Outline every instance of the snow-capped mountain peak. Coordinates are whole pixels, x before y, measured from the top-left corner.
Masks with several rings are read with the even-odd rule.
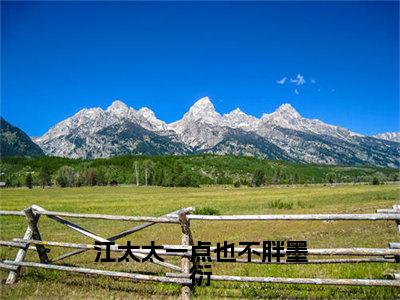
[[[298,129],[299,122],[303,119],[300,114],[296,111],[292,105],[288,103],[286,103],[279,106],[274,112],[267,114],[266,113],[262,115],[261,120],[260,118],[261,123],[283,127],[285,128]]]
[[[288,103],[283,103],[285,104],[280,105],[276,111],[269,115],[272,115],[279,116],[292,119],[297,118],[301,118],[301,116],[292,105]]]
[[[221,115],[215,111],[215,108],[209,97],[203,97],[194,103],[189,110],[188,115],[197,119],[205,118],[205,121],[210,120],[209,116],[215,117],[219,117]]]
[[[152,110],[146,107],[142,107],[142,108],[138,110],[139,115],[140,115],[149,123],[148,126],[143,126],[146,128],[150,130],[160,131],[164,131],[168,130],[166,123],[158,119],[155,114]],[[144,125],[146,124],[141,124]]]
[[[146,107],[143,107],[139,109],[138,112],[142,115],[147,118],[153,118],[155,117],[155,113],[150,109]]]
[[[122,116],[128,114],[130,109],[129,108],[125,103],[120,100],[116,100],[112,102],[112,103],[106,110],[107,112],[112,113],[116,115]]]
[[[196,101],[192,106],[192,108],[197,107],[201,108],[201,107],[205,108],[209,108],[214,109],[214,105],[213,104],[208,96],[206,96]]]
[[[257,126],[259,119],[253,116],[248,115],[242,111],[241,112],[240,108],[236,108],[236,109],[228,113],[223,115],[223,124],[229,127],[236,128],[240,128],[248,131],[255,130]]]
[[[230,112],[224,115],[226,116],[230,116],[243,115],[247,115],[243,112],[242,112],[240,108],[237,108],[235,109]]]
[[[310,119],[302,117],[291,104],[286,103],[279,106],[277,110],[270,114],[264,114],[261,119],[260,123],[262,127],[267,127],[272,125],[304,132],[306,132],[320,135],[320,134],[338,137],[339,138],[348,139],[351,135],[355,136],[356,134],[351,132],[347,129],[325,123],[317,119]]]
[[[214,106],[209,98],[210,97],[203,97],[194,103],[190,108],[188,112],[184,114],[183,118],[175,122],[168,125],[168,128],[176,133],[180,138],[183,143],[192,147],[208,148],[220,141],[221,137],[216,138],[209,136],[209,132],[213,130],[211,128],[220,126],[223,122],[223,120],[220,114],[216,112]]]
[[[86,108],[82,109],[76,113],[76,114],[72,117],[76,119],[81,118],[85,118],[96,117],[104,111],[99,107],[95,107],[97,108]]]
[[[174,130],[178,132],[181,132],[185,126],[189,123],[200,121],[201,122],[209,124],[219,124],[221,117],[221,115],[215,111],[215,108],[211,101],[208,97],[203,97],[197,101],[192,105],[187,113],[185,113],[182,119],[168,125]]]

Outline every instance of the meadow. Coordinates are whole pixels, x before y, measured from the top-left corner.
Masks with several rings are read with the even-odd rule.
[[[220,214],[288,214],[319,213],[371,213],[380,208],[389,208],[400,200],[400,189],[398,185],[387,184],[383,185],[313,186],[279,186],[258,188],[223,186],[205,186],[198,188],[141,187],[132,186],[64,188],[12,188],[0,190],[0,210],[21,210],[35,203],[49,210],[100,214],[160,216],[184,207],[192,206],[204,211],[213,211]],[[191,227],[195,241],[228,242],[274,240],[307,240],[309,248],[372,247],[386,248],[388,242],[398,242],[399,238],[394,221],[336,221],[332,222],[314,221],[277,222],[259,221],[217,222],[192,221]],[[40,269],[24,268],[19,282],[12,286],[1,285],[0,292],[3,299],[67,298],[71,299],[94,298],[98,299],[147,298],[177,298],[180,287],[172,284],[143,283]],[[197,287],[192,296],[199,299],[232,298],[293,298],[380,299],[397,298],[398,289],[383,287],[353,287],[271,284],[261,284],[212,282],[210,287]],[[231,275],[321,278],[384,278],[385,274],[400,270],[395,264],[380,263],[312,265],[287,265],[213,263],[212,274]],[[62,263],[74,266],[135,272],[141,270],[153,275],[171,271],[153,264],[128,262],[112,263],[94,263],[96,252],[91,251],[67,259]],[[180,244],[181,232],[178,224],[158,224],[120,240],[123,245],[128,240],[137,245],[149,245],[153,239],[158,244]],[[81,235],[43,216],[40,220],[39,225],[43,240],[93,243]],[[132,223],[124,222],[74,219],[77,223],[97,234],[106,237],[132,227]],[[0,240],[10,240],[16,237],[22,237],[26,226],[25,219],[18,217],[1,217],[0,222]],[[0,259],[13,259],[16,253],[15,249],[1,247]],[[49,254],[50,259],[70,250],[53,247]],[[31,250],[27,256],[27,261],[37,261],[37,254]],[[5,279],[8,273],[1,271],[1,280]],[[178,263],[173,259],[167,260]]]

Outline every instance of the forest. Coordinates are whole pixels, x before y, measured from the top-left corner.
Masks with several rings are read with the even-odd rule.
[[[223,156],[203,154],[190,156],[122,156],[104,159],[96,159],[86,160],[55,157],[19,158],[15,157],[3,158],[0,163],[0,181],[4,182],[7,187],[34,186],[52,186],[69,187],[128,184],[141,185],[152,185],[169,187],[176,186],[192,186],[223,184],[238,187],[242,185],[253,186],[271,185],[355,183],[363,182],[375,184],[399,180],[399,171],[395,169],[374,167],[303,164],[280,161],[266,160],[242,156]]]

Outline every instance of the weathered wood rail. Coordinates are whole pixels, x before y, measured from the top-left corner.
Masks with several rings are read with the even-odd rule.
[[[400,232],[400,205],[396,205],[391,209],[381,209],[373,214],[314,214],[292,215],[246,215],[224,216],[195,215],[191,214],[195,209],[188,207],[159,217],[129,216],[123,216],[100,214],[86,214],[50,211],[43,209],[35,204],[22,211],[0,211],[0,216],[12,216],[25,217],[27,221],[27,227],[23,238],[15,238],[11,241],[0,241],[0,246],[19,248],[15,260],[4,260],[0,262],[0,268],[10,270],[5,284],[11,284],[15,283],[23,267],[32,267],[79,273],[129,279],[135,281],[149,281],[181,285],[181,299],[189,299],[192,282],[189,277],[193,242],[193,237],[190,226],[191,220],[208,221],[325,221],[339,220],[344,221],[380,221],[384,220],[395,221]],[[38,225],[40,216],[45,216],[95,241],[104,242],[112,242],[159,223],[179,224],[182,232],[182,245],[163,245],[164,249],[156,252],[161,256],[178,256],[181,260],[180,266],[167,262],[153,260],[153,263],[176,272],[173,273],[166,272],[164,276],[160,276],[75,267],[55,264],[57,262],[84,252],[96,250],[94,244],[72,243],[42,240]],[[307,260],[306,264],[359,263],[379,262],[390,263],[400,263],[400,242],[390,242],[387,248],[345,248],[307,249],[309,256],[353,256],[357,258],[336,258]],[[400,273],[394,273],[391,279],[348,279],[253,277],[217,275],[211,275],[211,280],[246,282],[299,284],[375,286],[400,287]],[[146,222],[107,238],[104,238],[62,217],[70,218],[136,222]],[[75,249],[58,257],[48,258],[49,247],[55,247]],[[24,260],[28,250],[36,250],[40,262],[28,262]],[[131,252],[140,258],[144,258],[151,251],[147,249],[136,249]],[[118,244],[110,246],[110,251],[121,252],[125,251],[118,248]],[[166,251],[171,250],[185,249],[188,253],[170,252]],[[249,263],[246,259],[236,259],[236,263]],[[242,252],[244,248],[234,248],[235,253]],[[268,264],[285,264],[288,262],[270,262]],[[266,263],[259,260],[252,260],[250,263]],[[106,246],[95,246],[105,251]],[[262,249],[254,248],[255,251],[262,252]],[[217,247],[210,247],[211,253]],[[286,249],[279,252],[285,255]],[[214,256],[211,261],[216,261]],[[272,254],[277,252],[272,250]]]

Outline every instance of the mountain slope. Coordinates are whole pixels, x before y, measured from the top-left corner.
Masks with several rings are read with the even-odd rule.
[[[40,142],[41,147],[50,155],[74,158],[103,158],[120,155],[137,154],[149,155],[166,154],[182,154],[191,153],[190,149],[180,143],[174,141],[167,136],[162,136],[146,129],[135,123],[127,121],[121,121],[121,123],[109,125],[100,129],[93,134],[89,134],[78,129],[69,131],[68,134],[59,136],[50,140]]]
[[[240,156],[252,156],[266,159],[275,160],[298,161],[291,157],[283,150],[279,147],[256,134],[240,131],[242,130],[232,130],[225,134],[222,140],[211,148],[203,150],[203,152],[216,154],[220,155],[224,155],[229,154]]]
[[[0,157],[6,157],[15,156],[22,157],[26,156],[28,157],[43,156],[44,154],[41,148],[32,141],[27,134],[23,132],[23,131],[7,122],[4,118],[0,117]]]
[[[290,129],[277,126],[265,127],[258,130],[259,134],[278,146],[286,152],[288,156],[297,161],[308,163],[330,164],[353,165],[371,165],[395,167],[399,165],[399,156],[400,144],[372,138],[368,137],[357,136],[342,138],[336,135],[319,134]]]

